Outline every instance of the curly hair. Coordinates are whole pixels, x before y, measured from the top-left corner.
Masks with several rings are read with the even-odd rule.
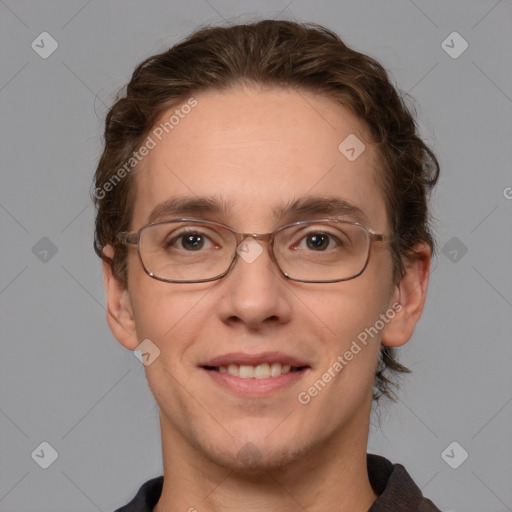
[[[95,173],[94,201],[97,209],[94,246],[96,253],[110,264],[117,279],[125,287],[127,283],[126,248],[117,245],[112,261],[101,252],[106,245],[115,243],[117,233],[130,228],[134,193],[132,173],[120,173],[162,114],[204,90],[225,90],[236,85],[247,84],[265,87],[280,87],[309,91],[323,95],[353,112],[365,125],[382,163],[381,181],[391,232],[395,235],[391,245],[394,282],[398,282],[404,273],[404,261],[414,257],[413,246],[422,241],[435,250],[428,207],[429,195],[439,176],[439,162],[418,134],[415,115],[405,103],[406,95],[393,86],[385,69],[375,59],[349,48],[334,32],[315,24],[301,24],[289,21],[264,20],[254,23],[223,27],[202,28],[165,52],[149,57],[137,66],[125,91],[119,95],[105,118],[104,149]],[[383,395],[393,398],[391,373],[404,373],[410,371],[399,363],[392,348],[383,346],[374,384],[374,397],[377,401]]]

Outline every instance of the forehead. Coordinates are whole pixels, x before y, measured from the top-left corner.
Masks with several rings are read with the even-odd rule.
[[[351,112],[327,98],[309,92],[284,89],[234,89],[199,94],[166,112],[148,135],[155,145],[142,160],[135,174],[136,189],[133,220],[133,227],[137,228],[150,221],[150,217],[166,202],[179,203],[179,199],[202,199],[215,197],[219,207],[215,213],[217,219],[243,229],[262,229],[276,219],[276,211],[286,215],[286,207],[308,198],[338,199],[360,210],[362,217],[353,220],[366,218],[374,229],[385,226],[384,203],[380,186],[378,158],[365,133],[365,127]]]

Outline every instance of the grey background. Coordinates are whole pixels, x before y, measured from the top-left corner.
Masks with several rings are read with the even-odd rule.
[[[400,88],[417,98],[420,129],[439,157],[443,173],[433,203],[440,249],[432,275],[426,311],[411,342],[401,352],[402,361],[413,369],[396,405],[382,404],[374,420],[368,449],[404,464],[424,493],[445,510],[512,511],[512,415],[511,328],[512,306],[511,234],[512,156],[512,4],[511,0],[430,2],[417,0],[332,2],[299,0],[269,1],[228,0],[158,1],[0,1],[1,186],[0,191],[1,255],[0,286],[1,355],[0,360],[0,511],[109,511],[129,501],[142,482],[162,473],[157,409],[146,384],[142,364],[114,340],[106,324],[100,264],[92,250],[93,208],[89,196],[92,175],[100,153],[102,126],[107,107],[140,60],[171,45],[202,24],[265,17],[317,22],[337,31],[348,44],[381,60]],[[39,467],[30,455],[43,440],[51,444],[60,456],[47,470]],[[455,440],[470,454],[467,461],[453,470],[440,455]],[[60,47],[44,60],[30,46],[42,31],[48,31]],[[470,46],[455,60],[444,51],[440,43],[457,30]],[[43,254],[49,245],[49,238],[58,252]]]

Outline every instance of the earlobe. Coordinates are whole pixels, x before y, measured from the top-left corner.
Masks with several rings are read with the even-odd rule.
[[[402,346],[410,339],[421,316],[425,303],[428,284],[432,252],[430,246],[424,243],[415,245],[413,256],[405,262],[404,275],[396,286],[390,305],[398,304],[402,307],[392,307],[397,312],[392,320],[388,323],[383,331],[381,341],[383,345],[394,347]]]
[[[112,269],[110,262],[114,254],[114,250],[112,246],[108,245],[102,250],[108,260],[103,259],[103,277],[107,300],[107,321],[113,334],[120,343],[126,348],[130,350],[135,350],[138,345],[133,310],[128,290],[120,284],[114,275]]]

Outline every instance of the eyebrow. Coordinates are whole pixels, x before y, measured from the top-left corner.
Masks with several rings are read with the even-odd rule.
[[[308,196],[293,200],[283,205],[273,209],[274,218],[277,220],[282,220],[289,217],[307,217],[316,216],[337,217],[341,216],[346,217],[350,217],[359,222],[367,222],[368,218],[360,208],[346,200],[337,196],[324,197],[326,196]]]
[[[206,214],[219,215],[224,214],[231,209],[231,205],[227,202],[213,196],[204,197],[194,196],[181,196],[169,199],[155,206],[150,213],[148,217],[148,223],[154,222],[178,215],[187,215]]]
[[[273,219],[277,222],[287,219],[325,216],[326,217],[349,217],[358,222],[364,223],[368,221],[367,217],[359,207],[338,196],[308,196],[288,201],[288,202],[272,208]],[[207,214],[217,216],[226,216],[233,207],[233,203],[214,196],[181,196],[169,199],[155,206],[148,216],[148,223],[156,222],[178,216],[196,215]]]

